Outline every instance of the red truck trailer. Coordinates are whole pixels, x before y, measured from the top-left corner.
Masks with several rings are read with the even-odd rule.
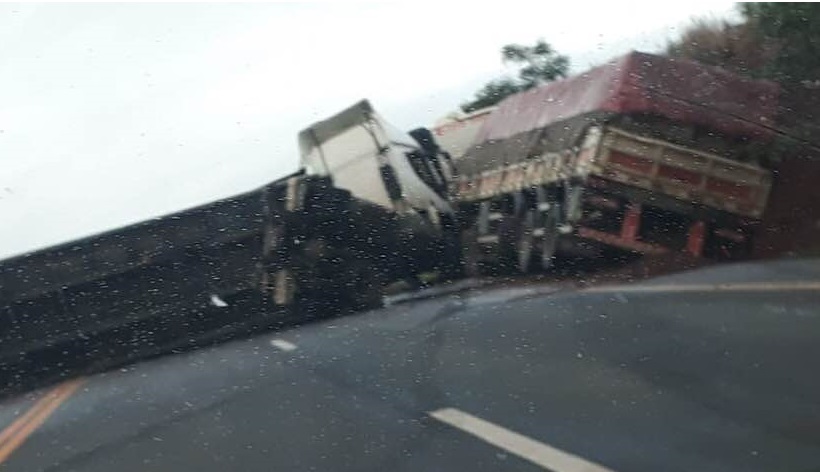
[[[763,214],[771,184],[771,172],[765,167],[771,157],[778,88],[772,82],[742,78],[723,70],[692,62],[633,52],[597,68],[507,98],[485,119],[472,146],[462,157],[453,161],[455,170],[449,193],[462,223],[465,260],[468,273],[514,269],[525,273],[536,266],[549,267],[558,249],[595,254],[610,248],[649,254],[677,251],[720,258],[743,257],[751,246],[752,235]]]

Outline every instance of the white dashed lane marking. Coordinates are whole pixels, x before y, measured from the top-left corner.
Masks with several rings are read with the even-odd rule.
[[[555,472],[612,472],[612,470],[600,465],[497,425],[454,408],[444,408],[429,413],[433,418],[477,437],[484,441],[546,469]]]
[[[288,341],[281,339],[277,339],[270,340],[270,344],[274,347],[286,352],[295,350],[297,347],[296,345]]]

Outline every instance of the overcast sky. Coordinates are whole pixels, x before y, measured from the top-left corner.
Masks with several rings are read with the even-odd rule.
[[[385,118],[404,129],[430,124],[466,99],[487,80],[504,72],[498,50],[508,42],[528,43],[542,37],[571,59],[576,72],[632,49],[656,51],[695,16],[734,16],[733,2],[664,2],[630,3],[541,2],[504,2],[373,4],[332,5],[328,4],[0,4],[0,258],[244,192],[298,169],[296,134],[300,128],[367,97]]]

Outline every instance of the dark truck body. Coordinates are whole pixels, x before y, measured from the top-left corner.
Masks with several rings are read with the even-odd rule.
[[[433,269],[453,254],[441,245],[441,217],[426,204],[432,198],[446,210],[446,202],[411,170],[410,156],[415,165],[426,163],[426,152],[406,135],[384,132],[387,127],[365,101],[325,121],[313,125],[299,136],[311,136],[310,144],[300,141],[304,153],[319,151],[326,163],[335,161],[333,140],[366,125],[368,138],[357,151],[356,162],[363,166],[350,178],[331,168],[329,172],[311,173],[308,168],[252,191],[181,212],[0,261],[0,369],[9,388],[20,382],[14,371],[32,375],[33,369],[50,368],[72,362],[86,367],[95,363],[134,358],[162,351],[173,345],[197,342],[198,337],[234,326],[258,329],[380,305],[383,287],[390,281],[410,278]],[[388,183],[396,187],[380,193],[391,197],[388,201],[367,198]]]
[[[283,204],[267,206],[264,196],[287,183],[285,179],[257,190],[194,208],[9,259],[0,262],[0,364],[13,366],[42,351],[53,350],[57,352],[105,337],[133,345],[133,350],[145,350],[148,345],[176,341],[218,327],[241,321],[233,311],[217,308],[213,302],[228,304],[250,292],[260,293],[264,258],[261,250],[266,222],[287,216]],[[282,310],[268,316],[288,316]],[[108,343],[110,349],[122,348]]]
[[[633,53],[579,75],[508,97],[485,120],[472,148],[454,163],[456,176],[451,185],[451,199],[457,206],[466,231],[465,250],[471,266],[515,265],[526,272],[534,259],[547,267],[557,246],[575,250],[613,248],[646,253],[685,250],[697,256],[741,257],[749,246],[752,233],[763,213],[771,184],[771,173],[760,164],[769,158],[778,89],[770,82],[745,79],[722,70],[642,53]]]

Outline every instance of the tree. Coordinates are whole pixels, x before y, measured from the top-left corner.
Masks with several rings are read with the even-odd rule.
[[[781,85],[779,97],[778,126],[804,142],[815,142],[820,130],[820,95],[817,91],[820,87],[820,56],[816,53],[820,48],[820,31],[812,26],[820,22],[820,5],[808,3],[783,3],[765,2],[737,4],[743,20],[737,23],[697,20],[684,32],[679,40],[669,43],[666,51],[670,56],[687,58],[708,64],[722,67],[743,75],[774,80]],[[813,149],[820,149],[820,144],[812,144]]]
[[[505,65],[514,64],[518,69],[516,78],[506,77],[496,79],[486,84],[477,92],[472,100],[461,105],[462,110],[469,113],[478,109],[494,105],[509,96],[553,80],[566,76],[569,68],[569,58],[559,54],[547,43],[542,38],[532,46],[510,44],[503,47],[501,51],[502,60]]]
[[[696,20],[683,34],[679,40],[668,43],[667,54],[676,57],[682,57],[725,68],[745,75],[773,79],[790,88],[800,84],[820,85],[820,57],[817,53],[820,48],[820,30],[813,26],[820,23],[820,3],[785,3],[763,2],[737,4],[744,21],[735,24],[724,21]]]
[[[476,93],[474,99],[468,103],[463,104],[461,107],[463,111],[467,113],[483,108],[491,106],[496,104],[508,96],[515,94],[522,90],[519,84],[510,78],[500,78],[487,83]]]
[[[743,21],[734,22],[697,19],[676,41],[668,43],[667,54],[725,68],[734,72],[755,78],[765,78],[779,83],[777,122],[774,126],[780,131],[771,146],[762,146],[759,153],[767,159],[775,159],[797,153],[805,155],[820,156],[820,98],[820,57],[816,53],[820,45],[820,31],[812,27],[820,21],[820,4],[763,2],[737,4]]]
[[[666,52],[669,56],[689,59],[705,64],[722,67],[737,73],[756,77],[765,75],[767,65],[777,53],[777,46],[771,42],[761,40],[755,21],[745,21],[737,24],[723,21],[704,19],[697,19],[685,30],[679,40],[668,42]]]
[[[502,58],[505,63],[513,63],[520,66],[519,74],[519,84],[522,89],[528,89],[566,76],[569,66],[569,57],[557,54],[547,42],[540,38],[533,47],[514,44],[507,45],[502,48]]]
[[[817,53],[820,48],[820,31],[816,26],[820,20],[820,3],[785,3],[763,2],[761,3],[740,3],[740,9],[747,22],[754,24],[762,42],[769,41],[777,45],[778,52],[771,60],[766,69],[767,75],[785,84],[814,83],[820,80],[820,57]]]

